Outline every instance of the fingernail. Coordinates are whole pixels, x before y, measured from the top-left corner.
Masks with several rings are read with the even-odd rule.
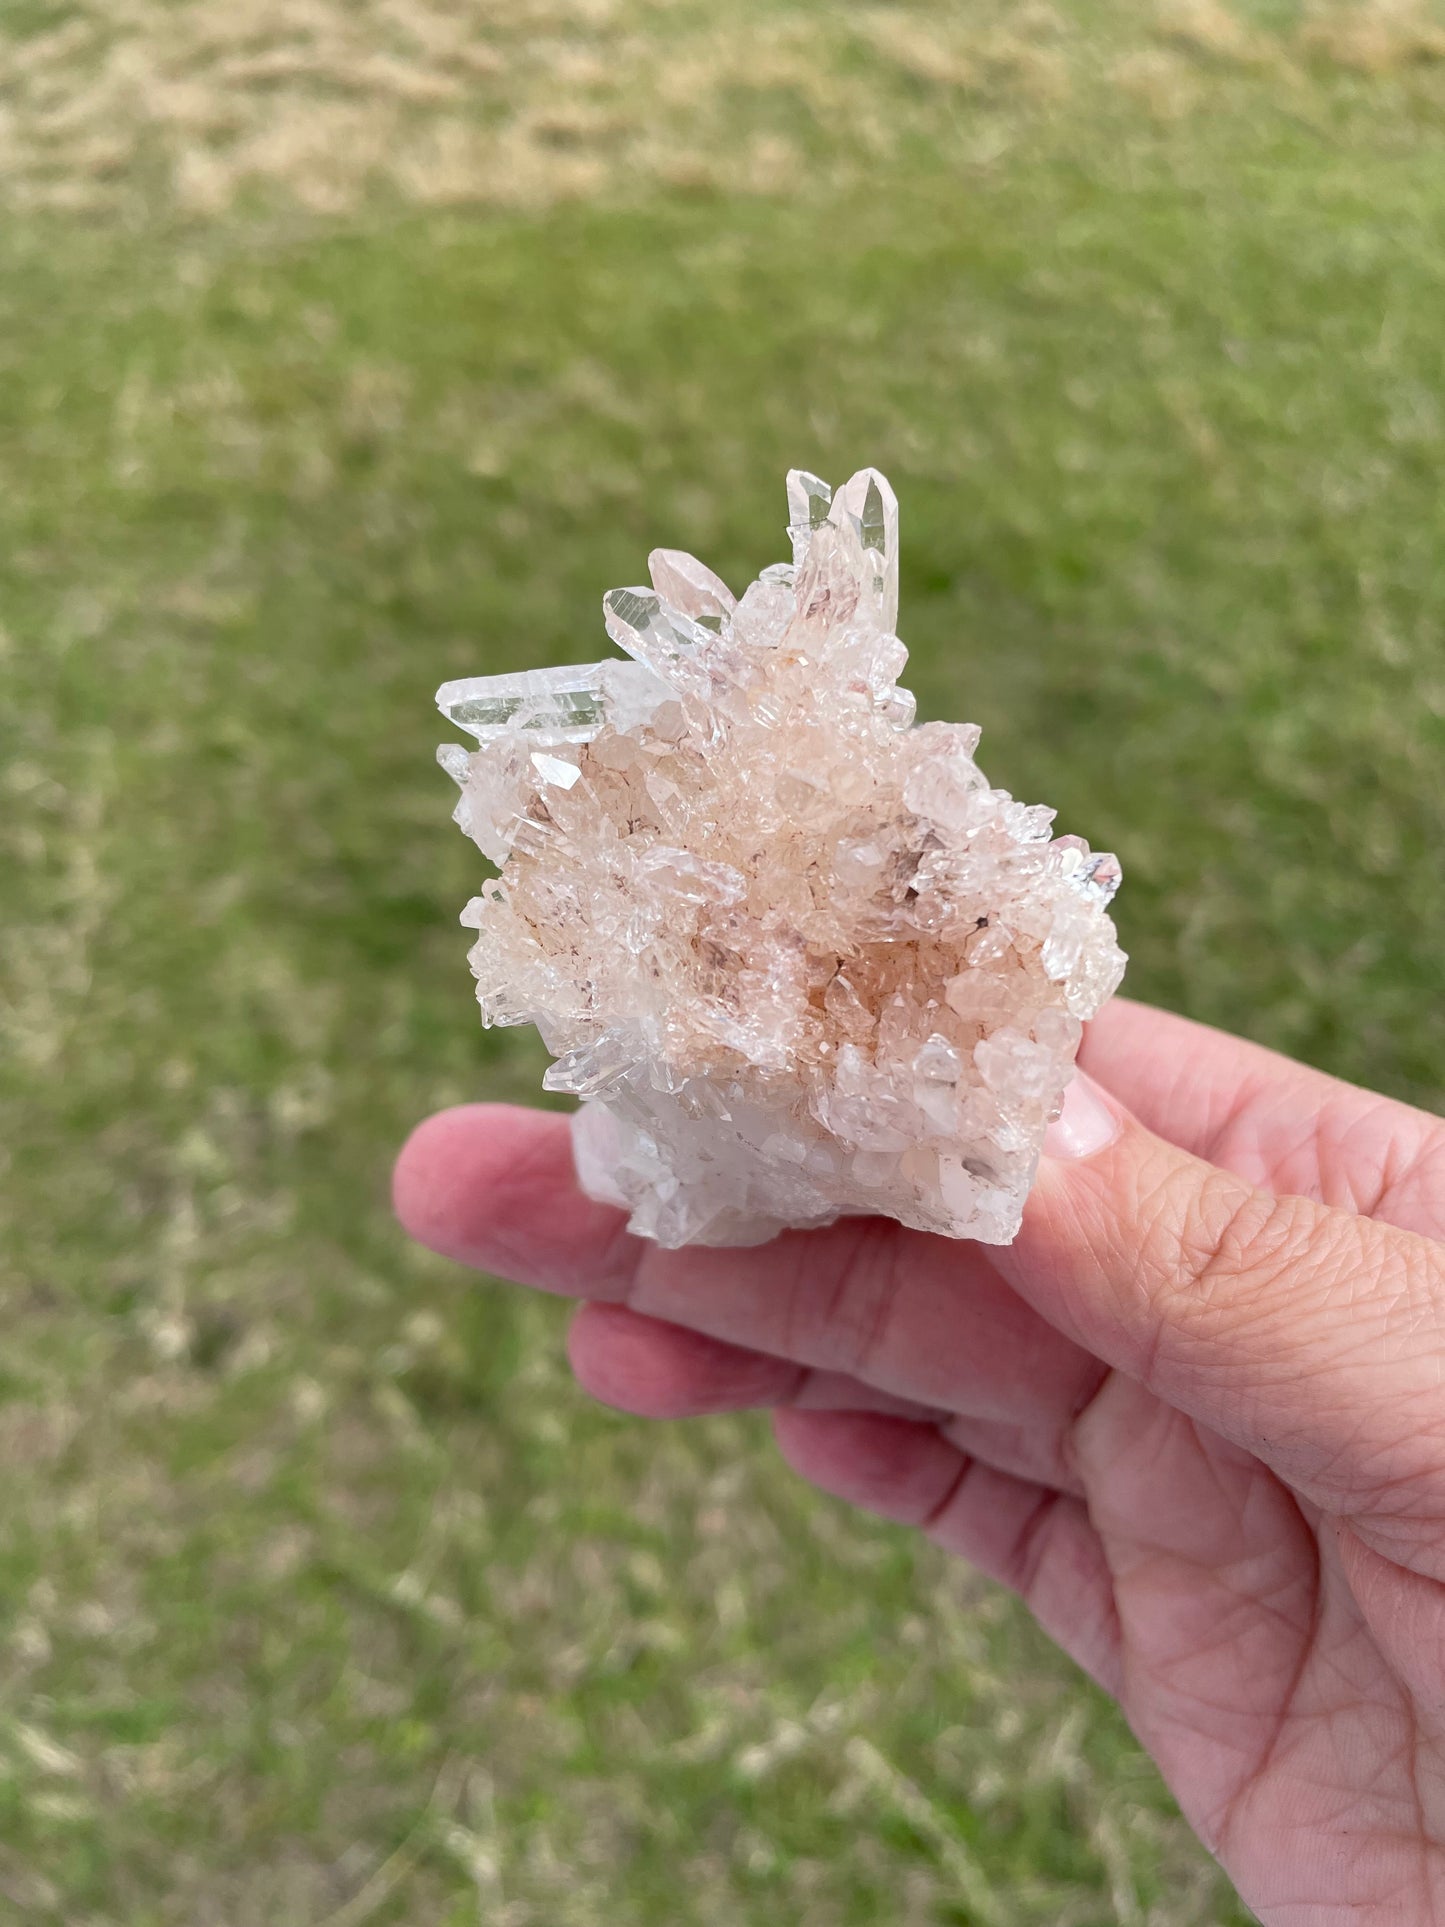
[[[1061,1160],[1081,1159],[1097,1153],[1114,1140],[1120,1129],[1118,1114],[1086,1075],[1076,1070],[1066,1090],[1062,1115],[1048,1126],[1043,1145],[1044,1155]]]

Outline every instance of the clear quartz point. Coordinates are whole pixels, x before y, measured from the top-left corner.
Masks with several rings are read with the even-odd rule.
[[[632,1231],[665,1244],[748,1244],[850,1213],[879,1213],[942,1235],[1005,1243],[1015,1234],[1049,1120],[1057,1111],[1086,1021],[1117,987],[1125,964],[1106,907],[1119,882],[1118,859],[1051,831],[1053,812],[992,787],[976,765],[973,724],[916,723],[897,626],[898,505],[885,477],[865,468],[837,489],[798,469],[786,484],[793,560],[768,565],[740,599],[696,557],[660,548],[649,557],[650,587],[613,589],[604,600],[605,628],[626,659],[448,683],[437,695],[441,712],[477,746],[443,745],[437,756],[460,790],[455,820],[502,873],[466,906],[478,1000],[485,1024],[535,1023],[554,1059],[544,1087],[579,1100],[573,1128],[577,1173],[586,1193],[626,1209]]]
[[[693,556],[683,551],[656,549],[649,556],[649,573],[653,588],[662,601],[680,614],[715,632],[719,630],[736,606],[736,599],[721,579]]]
[[[667,693],[654,678],[629,665],[611,662],[528,671],[509,675],[463,679],[444,684],[437,692],[436,703],[444,717],[485,745],[526,732],[537,740],[580,743],[591,740],[608,722],[642,720]]]
[[[636,1042],[621,1032],[609,1031],[596,1041],[565,1051],[543,1075],[543,1088],[549,1092],[591,1096],[619,1082],[638,1066],[642,1054]]]
[[[806,556],[814,531],[827,520],[832,497],[831,487],[815,475],[803,470],[791,470],[787,476],[787,494],[789,513],[789,532],[792,542],[795,566],[801,566]]]
[[[705,665],[713,635],[706,627],[671,606],[652,588],[622,588],[609,591],[603,601],[605,626],[611,639],[640,663],[683,690],[698,687],[700,666]]]
[[[872,564],[872,586],[879,599],[882,624],[891,629],[896,624],[898,609],[898,506],[896,496],[886,479],[874,469],[865,469],[852,476],[834,498],[830,518],[838,522],[844,514],[854,522],[862,549]]]

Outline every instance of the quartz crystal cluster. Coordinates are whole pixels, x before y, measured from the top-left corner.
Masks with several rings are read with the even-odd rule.
[[[852,1213],[882,1213],[924,1230],[998,1243],[1014,1237],[1045,1132],[1070,1075],[1083,1024],[1117,988],[1125,965],[1107,909],[1120,869],[1076,836],[1050,837],[1054,812],[991,786],[973,759],[980,732],[973,724],[914,723],[914,699],[896,682],[907,655],[897,636],[898,507],[884,477],[864,469],[837,492],[804,471],[788,476],[792,560],[768,567],[740,599],[690,554],[659,549],[650,556],[651,587],[614,589],[604,599],[606,630],[628,659],[447,683],[437,694],[443,715],[478,746],[443,745],[438,758],[462,789],[455,820],[500,871],[463,912],[484,1023],[536,1026],[554,1059],[544,1086],[582,1100],[573,1122],[577,1170],[587,1192],[628,1208],[632,1230],[664,1244],[747,1244]]]

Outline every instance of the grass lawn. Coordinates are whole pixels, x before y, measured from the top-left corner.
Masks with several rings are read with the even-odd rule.
[[[432,756],[440,680],[600,654],[602,589],[637,579],[651,545],[693,547],[738,586],[783,551],[783,469],[883,467],[903,503],[903,631],[922,714],[979,720],[988,773],[1122,858],[1130,989],[1431,1107],[1444,1104],[1445,373],[1445,20],[1436,12],[1060,2],[1017,9],[593,0],[17,4],[0,13],[0,1088],[4,1223],[0,1262],[0,1916],[40,1927],[1026,1927],[1192,1927],[1246,1921],[1111,1709],[1002,1596],[900,1533],[853,1518],[790,1482],[754,1419],[646,1431],[584,1404],[561,1363],[562,1315],[405,1248],[385,1205],[388,1162],[410,1124],[441,1102],[536,1091],[536,1040],[477,1028],[457,914],[480,875]]]

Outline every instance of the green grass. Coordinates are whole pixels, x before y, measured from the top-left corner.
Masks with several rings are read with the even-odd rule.
[[[479,873],[432,758],[438,681],[596,653],[601,590],[636,578],[653,543],[695,548],[737,584],[781,552],[783,468],[883,466],[904,506],[904,632],[924,713],[980,720],[988,773],[1123,857],[1131,989],[1430,1106],[1445,1102],[1441,755],[1445,745],[1445,87],[1425,30],[1378,58],[1350,53],[1374,13],[1309,22],[1261,5],[1235,39],[1208,7],[1158,29],[1132,8],[1079,4],[954,32],[943,10],[911,9],[908,61],[869,56],[890,14],[793,5],[768,87],[735,78],[756,8],[723,23],[733,114],[705,121],[681,170],[582,119],[585,171],[459,189],[453,208],[372,169],[329,210],[253,170],[201,207],[176,194],[151,116],[104,168],[63,145],[14,180],[78,191],[18,194],[0,239],[0,696],[6,1349],[0,1359],[0,1916],[60,1927],[355,1927],[358,1922],[522,1927],[1242,1922],[1121,1724],[1000,1596],[900,1534],[849,1517],[789,1483],[753,1420],[644,1431],[584,1405],[560,1363],[561,1316],[405,1248],[384,1202],[389,1157],[412,1121],[441,1102],[536,1089],[536,1044],[477,1030],[456,914]],[[579,5],[496,29],[512,67],[575,108],[616,80],[566,81],[568,48],[628,43],[659,109],[670,58],[716,56],[701,9]],[[84,10],[32,5],[6,29],[22,40]],[[458,107],[490,126],[502,82],[479,78]],[[81,39],[46,70],[90,86]]]

